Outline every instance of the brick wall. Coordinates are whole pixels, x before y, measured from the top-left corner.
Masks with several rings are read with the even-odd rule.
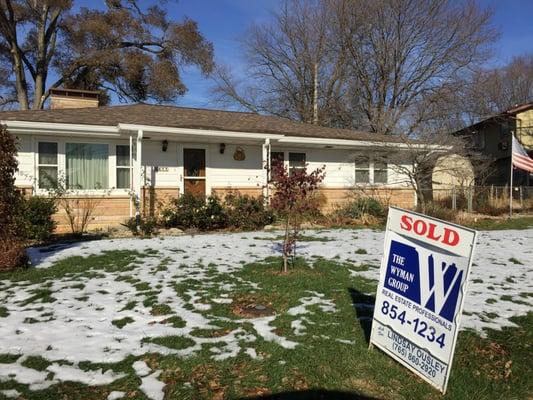
[[[130,198],[126,196],[101,197],[97,196],[76,196],[68,199],[75,212],[82,216],[83,209],[90,207],[94,207],[94,211],[91,218],[88,226],[88,230],[103,229],[113,226],[118,226],[130,217]],[[54,220],[57,222],[56,233],[66,233],[71,231],[67,216],[63,207],[59,206],[58,211],[54,216]]]
[[[217,187],[212,189],[212,194],[217,196],[222,199],[229,193],[238,193],[242,195],[247,195],[253,197],[260,197],[263,193],[261,187],[234,187],[236,188],[228,187]]]
[[[163,188],[145,187],[142,188],[141,201],[141,206],[142,214],[146,216],[159,216],[163,208],[173,199],[179,196],[179,187],[167,188]]]
[[[414,190],[407,188],[376,188],[360,191],[341,188],[322,188],[318,190],[320,194],[324,199],[324,208],[326,212],[331,211],[357,196],[370,197],[377,199],[383,204],[388,206],[389,205],[410,209],[415,208],[415,194]]]

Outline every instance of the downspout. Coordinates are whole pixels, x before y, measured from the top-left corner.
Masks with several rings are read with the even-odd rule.
[[[135,177],[136,185],[135,183],[136,194],[135,192],[136,200],[136,211],[135,215],[138,226],[140,223],[141,212],[140,211],[141,205],[140,200],[141,202],[142,177],[141,168],[142,170],[142,147],[143,131],[139,129],[137,133],[136,152],[136,163],[137,165]]]
[[[129,215],[131,219],[133,216],[133,200],[131,197],[134,190],[133,183],[133,138],[131,134],[130,133],[129,140],[129,176],[130,186],[129,190],[130,194],[129,211]]]
[[[263,147],[263,162],[264,178],[263,195],[265,203],[269,205],[270,198],[270,194],[269,185],[271,170],[270,150],[271,148],[270,143],[270,139],[266,137]]]

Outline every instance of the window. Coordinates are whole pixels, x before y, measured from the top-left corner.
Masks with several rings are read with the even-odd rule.
[[[474,134],[473,138],[474,146],[477,149],[481,149],[479,150],[485,149],[485,133],[483,132],[478,132]]]
[[[270,154],[270,158],[271,166],[270,164],[271,170],[271,179],[276,179],[276,174],[275,176],[273,168],[277,163],[281,163],[281,166],[284,166],[284,152],[271,152]]]
[[[50,189],[57,185],[58,171],[58,144],[54,142],[38,142],[38,187],[42,189]]]
[[[305,169],[306,165],[306,154],[304,153],[291,153],[293,152],[289,153],[289,173],[291,173],[295,170],[300,170]]]
[[[67,188],[72,189],[108,189],[108,177],[109,173],[108,166],[108,145],[104,144],[76,143],[66,143],[66,180]]]
[[[388,181],[388,167],[387,163],[379,162],[375,162],[374,165],[374,179],[373,183],[376,184],[386,184]]]
[[[271,160],[271,164],[274,164],[276,161],[284,163],[284,152],[275,152],[275,151],[270,153]]]
[[[370,183],[370,164],[368,159],[356,159],[355,164],[355,183]]]
[[[130,178],[131,174],[130,157],[130,149],[129,145],[116,145],[116,188],[126,189],[130,188]]]

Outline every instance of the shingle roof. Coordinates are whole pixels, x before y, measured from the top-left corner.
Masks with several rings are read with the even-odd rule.
[[[120,123],[183,128],[241,132],[278,134],[292,136],[334,139],[365,140],[384,142],[398,142],[400,138],[393,136],[388,136],[367,132],[344,129],[330,128],[309,124],[301,123],[278,117],[260,115],[252,113],[189,108],[173,106],[142,104],[107,106],[94,108],[60,109],[39,110],[7,111],[0,112],[0,120],[13,121],[84,124],[111,126],[115,126]]]

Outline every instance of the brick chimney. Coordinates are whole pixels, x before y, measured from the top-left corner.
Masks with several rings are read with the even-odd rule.
[[[100,92],[98,91],[81,90],[75,89],[55,88],[49,90],[50,96],[50,108],[53,109],[80,108],[91,108],[99,106],[99,100]]]

